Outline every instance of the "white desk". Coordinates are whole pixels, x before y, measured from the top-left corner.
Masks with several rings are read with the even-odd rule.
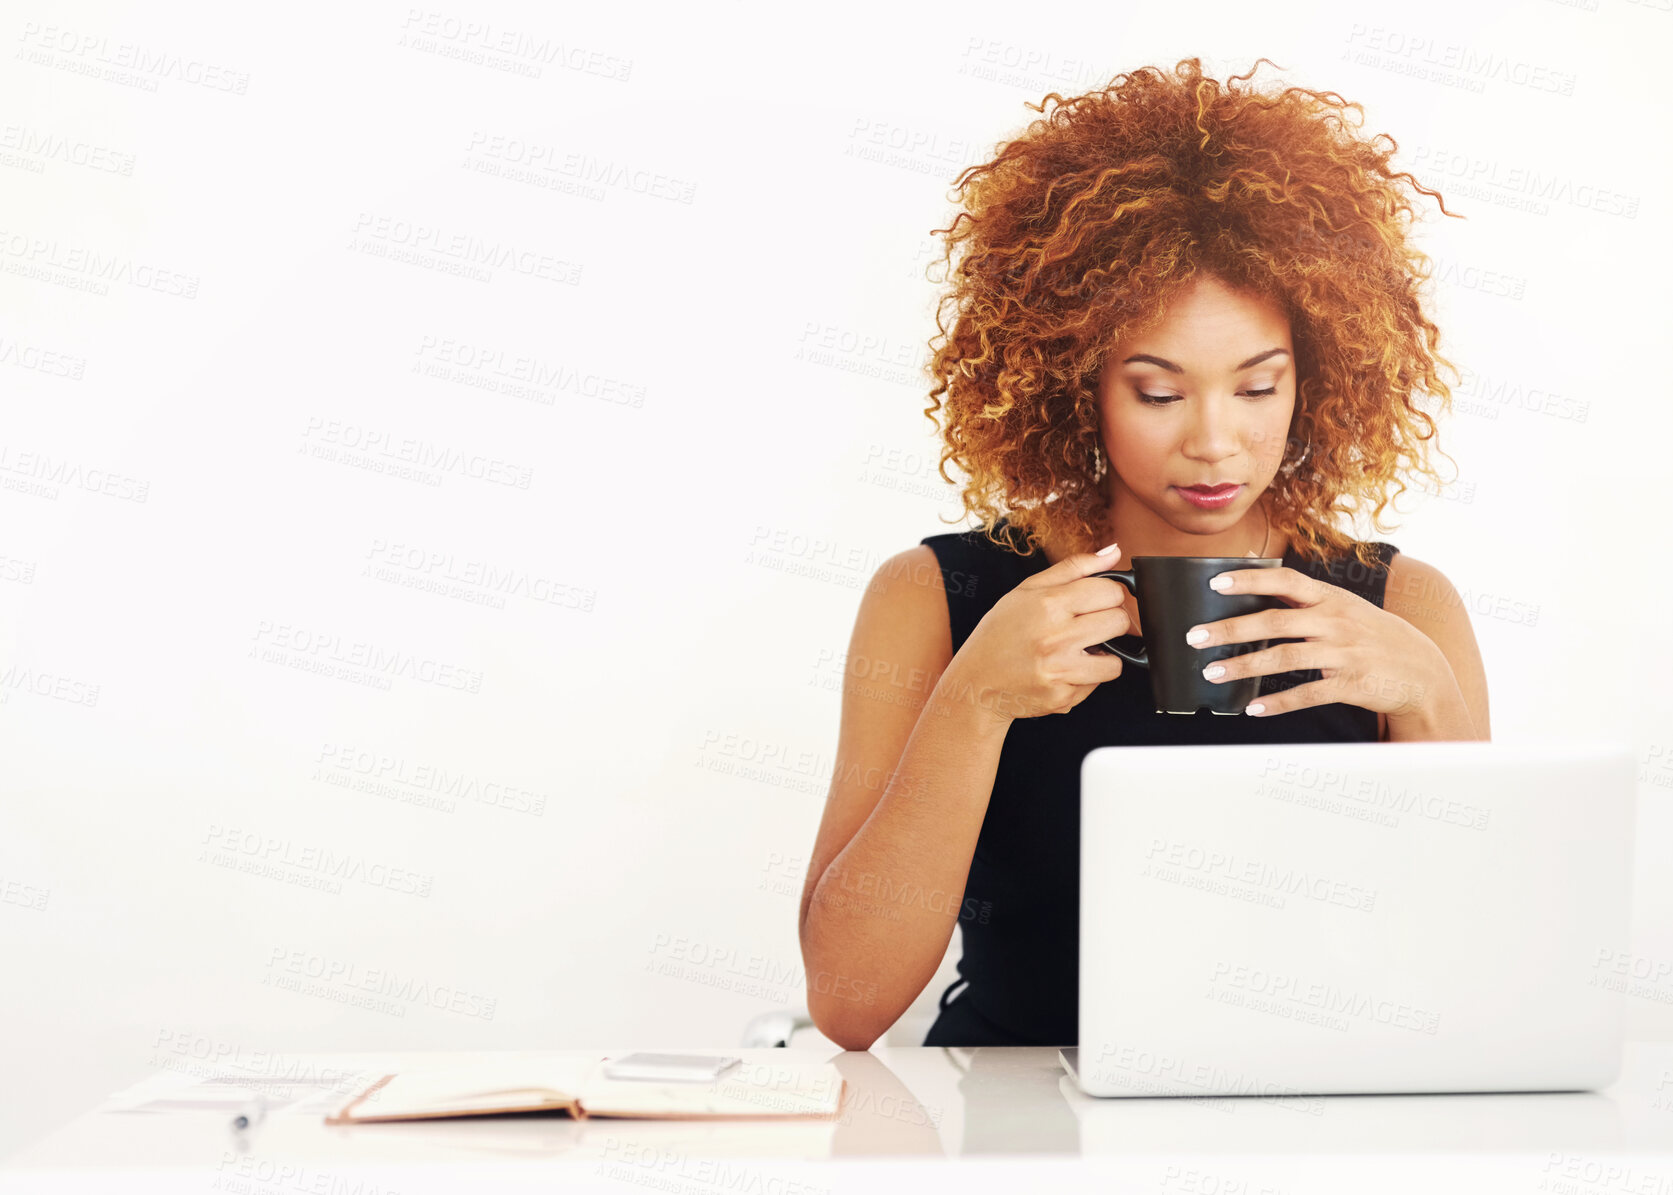
[[[842,1113],[831,1121],[682,1122],[524,1117],[347,1126],[325,1125],[319,1108],[332,1092],[324,1086],[273,1113],[238,1141],[224,1109],[149,1112],[112,1110],[113,1103],[187,1096],[204,1074],[165,1069],[6,1160],[0,1191],[222,1192],[267,1195],[503,1190],[796,1194],[897,1189],[1012,1190],[1045,1182],[1063,1190],[1139,1190],[1203,1195],[1390,1190],[1540,1191],[1555,1195],[1668,1195],[1673,1192],[1673,1043],[1632,1043],[1621,1079],[1606,1092],[1500,1095],[1095,1099],[1080,1095],[1050,1049],[883,1047],[857,1054],[819,1050],[740,1051],[747,1056],[835,1061],[847,1083]],[[450,1054],[319,1055],[305,1060],[321,1078],[456,1058],[504,1055]]]

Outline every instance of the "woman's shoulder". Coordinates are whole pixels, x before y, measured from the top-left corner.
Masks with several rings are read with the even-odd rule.
[[[1023,533],[1002,518],[993,527],[991,536],[983,525],[924,537],[912,552],[927,553],[922,562],[937,570],[954,617],[955,643],[959,642],[972,624],[1006,592],[1022,582],[1033,570],[1045,566],[1046,559],[1039,545],[1029,554]]]
[[[1390,563],[1387,580],[1385,607],[1427,630],[1427,621],[1463,606],[1463,600],[1447,576],[1435,565],[1402,553]]]

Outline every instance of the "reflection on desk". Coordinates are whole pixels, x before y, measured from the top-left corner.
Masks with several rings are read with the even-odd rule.
[[[925,1162],[983,1159],[996,1165],[1033,1159],[1040,1167],[1074,1157],[1154,1166],[1235,1154],[1276,1160],[1362,1156],[1421,1158],[1515,1157],[1518,1166],[1549,1165],[1553,1156],[1647,1155],[1673,1185],[1673,1043],[1631,1043],[1620,1081],[1602,1093],[1283,1097],[1095,1098],[1081,1094],[1051,1048],[880,1047],[862,1054],[802,1049],[732,1051],[748,1057],[835,1062],[847,1084],[842,1112],[834,1119],[685,1121],[568,1119],[557,1115],[496,1116],[432,1122],[326,1126],[321,1117],[331,1091],[278,1108],[236,1148],[223,1111],[178,1106],[204,1077],[163,1071],[10,1158],[0,1188],[45,1191],[80,1168],[93,1167],[128,1190],[165,1173],[192,1178],[186,1189],[265,1190],[259,1176],[281,1166],[338,1190],[349,1177],[382,1176],[387,1189],[408,1190],[388,1176],[395,1172],[434,1174],[488,1164],[547,1176],[645,1183],[653,1165],[678,1173],[725,1173],[723,1160],[750,1160],[752,1174],[799,1172],[799,1164],[872,1159]],[[321,1073],[354,1074],[506,1054],[317,1055],[306,1060]],[[163,1098],[177,1110],[146,1112],[116,1110]],[[597,1055],[605,1050],[539,1053]]]

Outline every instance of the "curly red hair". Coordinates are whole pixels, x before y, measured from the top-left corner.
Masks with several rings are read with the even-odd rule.
[[[1153,66],[1116,76],[1108,87],[1066,100],[1055,91],[1030,108],[1047,115],[956,180],[960,212],[944,233],[948,288],[937,307],[930,372],[936,382],[925,412],[942,437],[941,476],[952,462],[969,476],[961,491],[965,513],[978,515],[990,540],[1001,515],[1021,531],[1029,554],[1040,539],[1091,551],[1109,513],[1095,391],[1104,356],[1127,333],[1153,324],[1168,298],[1201,274],[1280,303],[1290,318],[1299,385],[1284,461],[1265,494],[1272,523],[1306,559],[1374,561],[1371,548],[1335,525],[1373,501],[1372,524],[1407,486],[1399,479],[1403,466],[1437,480],[1424,451],[1437,426],[1412,400],[1420,392],[1451,406],[1435,327],[1420,296],[1430,262],[1408,239],[1414,211],[1402,183],[1445,204],[1440,195],[1389,164],[1398,143],[1357,137],[1344,112],[1364,109],[1334,93],[1289,86],[1276,96],[1239,88],[1257,69],[1218,84],[1190,57],[1171,74]],[[957,315],[949,331],[941,316],[949,302]],[[1305,471],[1291,459],[1306,446]],[[935,418],[945,394],[945,430]]]

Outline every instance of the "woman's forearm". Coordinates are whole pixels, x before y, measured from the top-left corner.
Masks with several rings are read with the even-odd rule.
[[[971,859],[987,809],[1010,719],[999,716],[960,675],[955,662],[941,677],[920,715],[888,785],[869,817],[818,878],[802,920],[800,936],[807,981],[809,1010],[821,1031],[845,1049],[866,1049],[911,1005],[941,963],[959,915]]]

